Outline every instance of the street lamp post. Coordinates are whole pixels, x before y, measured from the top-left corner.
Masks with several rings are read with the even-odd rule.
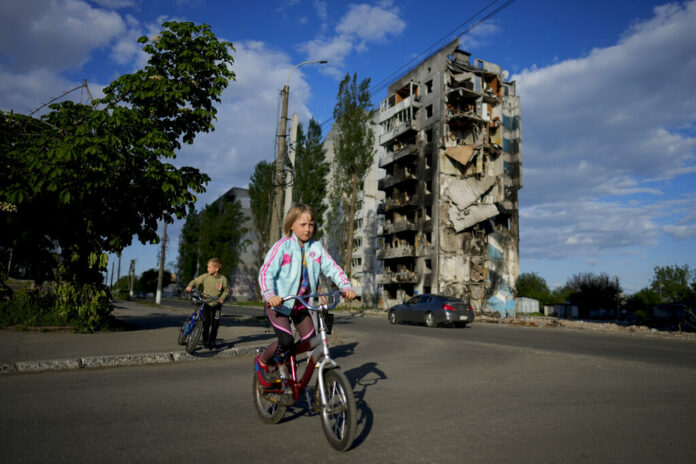
[[[279,138],[278,143],[278,149],[273,179],[273,202],[271,210],[271,217],[269,235],[269,245],[275,243],[281,236],[282,211],[283,178],[283,170],[285,159],[288,104],[289,94],[289,81],[294,70],[303,65],[312,63],[325,64],[326,60],[318,61],[305,61],[294,66],[289,73],[286,83],[281,92],[282,97],[282,101]]]

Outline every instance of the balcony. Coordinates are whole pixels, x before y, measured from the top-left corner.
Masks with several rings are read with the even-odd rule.
[[[419,227],[419,223],[403,220],[405,221],[401,221],[393,223],[385,224],[378,233],[380,236],[393,234],[395,233],[407,231],[417,231]]]
[[[417,273],[410,271],[404,271],[395,273],[387,272],[376,276],[376,283],[379,285],[385,285],[397,283],[410,283],[414,284],[419,283],[420,277]]]
[[[381,260],[394,259],[414,256],[414,247],[410,245],[403,246],[378,250],[376,255],[377,259]]]
[[[383,168],[393,162],[403,158],[410,155],[418,155],[418,146],[415,144],[407,144],[401,148],[396,151],[389,153],[385,153],[382,157],[379,163],[379,167]]]
[[[389,198],[379,204],[377,210],[377,214],[383,214],[388,211],[407,207],[411,207],[418,206],[419,202],[419,197],[416,193],[412,195],[401,195],[395,198]]]
[[[399,124],[379,136],[379,144],[383,146],[386,145],[396,137],[402,136],[408,132],[418,130],[418,125],[416,121],[409,120],[405,120],[400,122]]]
[[[411,172],[404,168],[400,169],[394,171],[397,171],[392,175],[388,175],[378,181],[378,189],[383,191],[388,188],[408,180],[416,180],[417,178],[415,174]]]

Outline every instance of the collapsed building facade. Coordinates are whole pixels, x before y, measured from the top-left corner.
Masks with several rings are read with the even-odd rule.
[[[520,119],[520,101],[516,94],[515,82],[505,82],[506,75],[499,66],[479,59],[471,60],[470,54],[459,49],[458,39],[438,51],[391,85],[378,111],[378,167],[386,173],[378,182],[377,188],[384,197],[376,209],[380,217],[376,258],[383,263],[375,280],[384,308],[419,293],[436,293],[459,297],[470,301],[475,310],[487,309],[511,314],[514,309],[513,289],[519,272],[519,228],[518,191],[522,186]]]

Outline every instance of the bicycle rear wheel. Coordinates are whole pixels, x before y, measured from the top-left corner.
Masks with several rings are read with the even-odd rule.
[[[340,451],[345,451],[350,448],[355,438],[357,425],[357,411],[353,392],[350,383],[343,373],[337,369],[331,369],[323,373],[323,377],[327,398],[327,405],[322,405],[321,412],[322,427],[327,439],[332,447]]]
[[[276,424],[282,419],[287,409],[287,407],[271,400],[272,396],[270,395],[275,395],[275,399],[280,400],[279,395],[266,393],[263,388],[258,379],[256,372],[254,372],[253,387],[253,393],[255,409],[257,414],[262,421],[268,424]]]
[[[196,321],[192,331],[187,341],[185,350],[189,355],[195,350],[202,334],[202,322],[200,319]]]

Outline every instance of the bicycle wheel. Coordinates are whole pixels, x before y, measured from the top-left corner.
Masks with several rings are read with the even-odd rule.
[[[190,330],[189,328],[190,324],[190,320],[191,319],[187,318],[181,327],[178,336],[178,341],[177,341],[179,345],[185,345],[187,342],[190,335]]]
[[[196,320],[195,324],[187,341],[185,350],[189,355],[195,350],[202,334],[202,320]]]
[[[271,394],[265,392],[257,377],[256,372],[254,372],[253,387],[253,393],[255,409],[257,414],[262,421],[268,424],[276,424],[282,419],[286,411],[287,407],[279,404],[277,402],[271,401],[271,395],[275,395],[276,399],[279,399],[279,395]]]
[[[332,369],[325,372],[323,377],[327,398],[327,404],[322,406],[321,413],[322,428],[331,446],[337,450],[342,451],[348,450],[352,444],[356,434],[356,426],[357,414],[355,400],[350,383],[343,373],[337,369]]]

